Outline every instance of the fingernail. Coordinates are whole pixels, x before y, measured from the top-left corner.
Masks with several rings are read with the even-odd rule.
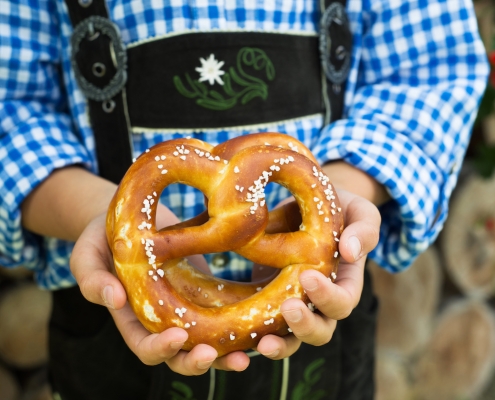
[[[269,358],[274,358],[278,356],[280,352],[280,350],[278,349],[274,351],[273,352],[268,354],[265,354],[263,355]]]
[[[102,297],[105,304],[108,308],[115,309],[113,295],[113,287],[109,285],[107,286],[105,286],[102,293]]]
[[[301,280],[301,283],[305,290],[308,291],[313,291],[317,289],[318,287],[318,283],[317,279],[312,277],[304,280]]]
[[[283,315],[286,320],[292,322],[299,322],[302,318],[302,313],[300,309],[293,309],[295,310],[291,310],[283,312]]]
[[[361,242],[359,240],[356,236],[351,236],[348,241],[348,245],[354,258],[354,260],[357,260],[361,254],[362,248]]]
[[[181,341],[174,341],[176,342],[171,342],[170,344],[170,348],[174,349],[174,350],[182,348],[182,346],[183,346],[185,342]]]
[[[213,360],[209,361],[200,361],[196,364],[198,369],[206,369],[210,367],[213,362]]]

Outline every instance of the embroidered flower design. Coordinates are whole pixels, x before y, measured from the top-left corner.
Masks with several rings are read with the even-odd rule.
[[[267,99],[268,95],[268,84],[262,79],[266,78],[269,82],[275,79],[275,67],[265,52],[257,48],[243,47],[237,52],[236,64],[229,67],[227,71],[222,71],[223,61],[216,60],[214,54],[210,54],[209,59],[200,58],[202,66],[194,69],[200,73],[200,79],[193,79],[186,71],[184,75],[185,83],[178,74],[173,77],[173,82],[178,92],[186,98],[195,99],[196,104],[201,107],[212,110],[227,110],[239,104],[244,105],[256,98]],[[208,81],[212,86],[216,82],[221,85],[221,90],[209,87],[204,81]]]
[[[224,61],[220,61],[216,60],[214,54],[210,54],[209,59],[199,58],[202,66],[194,69],[200,73],[199,82],[208,81],[210,85],[214,85],[215,81],[221,85],[225,84],[224,83],[220,76],[226,73],[220,69],[224,65]]]

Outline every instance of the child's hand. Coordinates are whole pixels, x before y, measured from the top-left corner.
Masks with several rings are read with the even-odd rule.
[[[260,341],[257,351],[275,360],[288,357],[298,349],[302,341],[315,345],[325,344],[331,339],[337,320],[348,316],[359,300],[362,291],[364,266],[367,253],[373,249],[378,240],[380,216],[375,206],[364,198],[342,190],[338,192],[342,208],[345,215],[346,227],[341,236],[339,250],[342,257],[336,282],[333,283],[317,271],[306,271],[300,275],[300,282],[305,288],[309,297],[319,311],[312,313],[302,301],[295,299],[287,300],[280,308],[294,334],[283,338],[273,335],[266,336]],[[179,350],[187,337],[187,332],[179,328],[171,328],[159,334],[150,334],[137,319],[127,302],[125,290],[113,272],[113,259],[107,243],[105,231],[105,215],[100,215],[89,224],[80,236],[74,248],[71,259],[71,269],[86,299],[94,303],[108,307],[127,345],[145,364],[154,365],[164,362],[174,371],[184,375],[196,375],[205,373],[211,365],[218,369],[242,371],[249,365],[249,357],[244,352],[235,352],[219,358],[215,349],[206,345],[199,345],[189,352]],[[163,212],[158,214],[157,225],[165,226],[178,222],[177,218],[163,206]],[[194,256],[195,260],[190,260],[199,268],[207,271],[207,265],[202,257]]]
[[[105,231],[106,226],[105,215],[100,215],[89,224],[80,236],[74,248],[71,258],[71,270],[75,277],[85,298],[94,303],[107,306],[122,336],[129,347],[144,364],[154,365],[166,362],[172,370],[183,375],[198,375],[207,372],[210,366],[220,369],[241,371],[248,367],[249,357],[243,352],[234,352],[218,359],[216,349],[206,345],[199,345],[189,352],[180,350],[188,335],[184,329],[178,328],[171,328],[159,334],[152,334],[145,329],[137,318],[127,302],[126,293],[121,283],[113,273],[113,258],[107,243]],[[191,260],[198,268],[207,269],[205,260],[194,255],[195,260]]]
[[[259,343],[257,349],[260,353],[272,359],[281,359],[292,355],[299,347],[302,342],[317,346],[325,344],[331,340],[337,321],[348,316],[358,303],[362,292],[364,268],[366,255],[377,245],[381,220],[380,215],[376,207],[370,202],[361,197],[340,189],[338,193],[347,226],[340,237],[339,248],[342,257],[340,263],[336,282],[334,284],[322,274],[313,270],[308,270],[302,273],[299,278],[311,301],[317,309],[316,313],[311,312],[306,304],[298,299],[289,299],[282,304],[281,311],[294,334],[283,338],[273,335],[264,336]]]

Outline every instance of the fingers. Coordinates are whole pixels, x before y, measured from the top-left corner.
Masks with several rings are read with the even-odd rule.
[[[126,343],[132,352],[135,353],[142,362],[148,365],[156,365],[176,355],[182,347],[189,336],[186,331],[180,328],[171,328],[159,334],[150,334],[137,319],[137,318],[128,303],[122,309],[110,311],[118,329]]]
[[[363,272],[365,259],[364,257],[354,263],[340,264],[338,277],[335,283],[316,270],[308,270],[301,273],[299,280],[311,302],[309,306],[298,299],[289,299],[282,304],[281,311],[286,321],[292,330],[294,336],[303,342],[317,346],[325,344],[330,341],[336,326],[336,321],[348,317],[359,301],[363,285]],[[309,307],[314,307],[318,312],[312,312]]]
[[[248,367],[249,363],[249,357],[243,352],[237,351],[239,352],[234,352],[226,355],[215,360],[212,366],[217,369],[229,371],[235,371],[239,372],[244,370]]]
[[[271,359],[276,360],[282,359],[290,356],[296,352],[299,348],[301,344],[301,340],[292,334],[290,334],[283,337],[272,335],[268,335],[263,337],[258,344],[257,351],[266,357]]]
[[[313,303],[320,313],[332,319],[339,320],[346,318],[358,304],[361,295],[363,284],[363,274],[365,257],[352,264],[341,264],[339,270],[336,282],[334,283],[319,272],[314,270],[308,270],[301,273],[299,280],[310,300]]]
[[[339,251],[345,261],[352,262],[359,259],[374,249],[378,242],[381,219],[379,211],[374,204],[363,198],[341,189],[338,194],[345,214],[346,227],[341,235],[339,245]]]
[[[249,364],[249,358],[244,352],[235,352],[216,359],[217,353],[211,346],[201,344],[194,347],[190,352],[184,351],[178,352],[176,356],[166,361],[167,365],[175,372],[184,375],[201,375],[208,371],[210,367],[222,370],[239,372],[245,370]]]
[[[298,299],[288,299],[281,305],[281,311],[286,321],[290,327],[295,337],[303,342],[316,346],[320,346],[329,342],[331,339],[336,326],[335,320],[311,311],[308,306]]]
[[[202,344],[195,346],[190,352],[181,350],[188,337],[187,331],[180,328],[170,328],[159,334],[150,334],[138,320],[130,307],[127,303],[121,310],[110,310],[116,325],[130,350],[146,365],[156,365],[164,362],[176,373],[189,376],[204,374],[212,365],[216,368],[231,371],[243,371],[249,364],[249,357],[242,352],[236,352],[217,359],[218,354],[216,350],[210,346]]]
[[[200,375],[206,373],[212,365],[217,356],[216,350],[207,345],[201,344],[194,347],[190,352],[180,350],[176,356],[164,361],[174,372],[187,376]]]
[[[91,302],[105,306],[111,309],[118,309],[124,306],[126,299],[125,291],[121,283],[111,272],[113,265],[112,256],[106,240],[105,227],[105,216],[102,215],[91,222],[86,228],[80,236],[74,247],[70,260],[70,265],[71,271],[78,283],[84,297]]]
[[[145,365],[155,365],[166,362],[173,371],[185,375],[198,375],[207,371],[217,356],[217,352],[212,347],[205,345],[196,346],[191,352],[182,351],[181,349],[188,337],[187,333],[184,329],[178,328],[170,328],[159,334],[150,334],[137,319],[129,305],[128,304],[120,310],[113,310],[111,313],[116,325],[129,348]]]
[[[362,292],[365,257],[378,243],[381,219],[377,207],[367,200],[348,192],[341,190],[338,195],[345,214],[346,226],[340,238],[339,249],[343,259],[340,264],[338,274],[335,283],[316,270],[308,270],[301,273],[299,279],[311,302],[310,306],[297,299],[286,300],[281,307],[281,311],[286,321],[292,330],[294,339],[267,336],[260,341],[258,351],[268,357],[276,359],[289,355],[298,348],[298,340],[316,346],[322,345],[330,341],[336,326],[336,321],[348,317],[358,303]],[[309,307],[315,307],[318,312],[312,312]]]

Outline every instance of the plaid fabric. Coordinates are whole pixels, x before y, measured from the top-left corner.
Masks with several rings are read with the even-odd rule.
[[[447,216],[449,198],[456,181],[480,98],[483,94],[489,70],[484,49],[477,32],[477,25],[471,2],[467,0],[349,0],[347,8],[354,39],[351,70],[345,96],[345,118],[328,126],[322,126],[322,116],[297,120],[287,124],[267,126],[268,130],[284,132],[298,138],[311,148],[321,163],[335,159],[343,159],[363,170],[385,185],[395,200],[382,208],[383,222],[379,244],[370,257],[390,271],[402,270],[437,237]],[[49,238],[42,238],[25,231],[21,225],[20,204],[29,193],[56,168],[78,163],[96,172],[93,136],[86,117],[85,102],[76,84],[70,66],[69,40],[72,30],[63,0],[0,0],[0,264],[9,267],[21,265],[34,269],[40,286],[53,289],[75,285],[67,265],[72,244]],[[319,19],[318,2],[297,0],[190,0],[108,0],[110,17],[120,28],[123,40],[126,45],[175,32],[221,30],[273,31],[317,33]],[[165,190],[162,199],[180,218],[188,218],[203,210],[203,196],[192,188],[174,185]],[[133,135],[136,156],[152,145],[181,134],[142,133]],[[250,266],[242,260],[233,260],[228,268],[214,271],[221,277],[248,280]],[[200,131],[193,136],[214,144],[248,132],[236,131]],[[273,205],[287,195],[287,191],[275,186],[269,191],[269,204]]]

